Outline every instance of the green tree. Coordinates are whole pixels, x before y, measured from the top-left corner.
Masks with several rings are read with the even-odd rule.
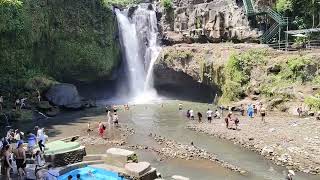
[[[277,0],[276,4],[276,8],[278,12],[292,11],[293,9],[293,4],[292,0]]]
[[[167,10],[172,9],[173,5],[173,4],[172,0],[161,0],[161,3],[163,7]]]

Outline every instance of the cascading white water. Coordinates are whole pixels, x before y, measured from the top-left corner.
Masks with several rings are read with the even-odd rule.
[[[126,55],[124,57],[126,61],[126,70],[125,70],[127,74],[129,86],[129,97],[134,97],[138,95],[141,90],[141,87],[145,86],[144,85],[144,77],[145,75],[143,63],[142,63],[140,54],[139,53],[139,44],[136,31],[135,24],[130,23],[130,22],[126,15],[121,13],[118,9],[115,9],[116,13],[121,37],[122,44],[121,42],[122,48],[126,51],[122,54]]]
[[[153,70],[154,64],[157,59],[158,55],[159,56],[161,49],[157,44],[157,38],[158,32],[156,15],[154,11],[150,11],[149,13],[150,17],[150,30],[152,30],[148,33],[150,33],[149,46],[146,51],[145,59],[149,59],[149,66],[147,71],[146,82],[144,87],[145,91],[154,91],[153,84]]]
[[[136,103],[144,103],[153,100],[157,98],[157,94],[153,86],[153,67],[156,60],[161,50],[160,46],[158,46],[157,41],[158,32],[156,15],[155,11],[151,10],[146,7],[141,7],[139,6],[133,13],[130,18],[127,10],[121,11],[117,9],[115,10],[118,22],[119,28],[119,32],[124,56],[126,64],[125,68],[125,72],[127,76],[129,83],[128,90],[129,88],[129,96],[130,100]]]

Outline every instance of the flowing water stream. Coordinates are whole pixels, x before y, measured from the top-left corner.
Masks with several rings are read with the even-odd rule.
[[[121,113],[121,118],[126,118],[128,121],[130,126],[134,128],[136,133],[129,139],[129,144],[137,144],[151,146],[157,146],[156,142],[148,136],[150,133],[154,133],[177,141],[181,143],[190,144],[191,140],[197,146],[217,155],[221,159],[238,166],[248,171],[250,173],[245,176],[232,172],[213,163],[201,160],[197,161],[175,160],[160,162],[156,160],[152,154],[144,152],[140,152],[140,159],[150,161],[153,166],[157,167],[162,174],[166,176],[170,176],[176,174],[184,175],[193,179],[205,180],[220,179],[240,180],[244,179],[257,180],[261,179],[278,180],[283,180],[285,176],[286,170],[284,167],[278,166],[254,152],[248,150],[225,140],[203,134],[196,133],[185,128],[186,124],[185,112],[178,111],[178,101],[164,101],[164,107],[161,107],[160,104],[152,104],[132,106],[130,111]],[[208,108],[208,104],[203,104],[190,102],[183,104],[187,107],[192,107],[195,112],[200,111],[204,111]],[[320,176],[313,176],[298,172],[294,179],[305,180],[313,180],[320,179]],[[223,122],[220,124],[224,126]]]

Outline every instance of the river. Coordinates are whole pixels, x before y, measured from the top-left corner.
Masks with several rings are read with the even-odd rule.
[[[221,167],[211,162],[204,160],[195,161],[179,160],[176,159],[172,160],[158,161],[156,155],[145,151],[138,151],[140,160],[145,160],[150,162],[154,166],[166,177],[176,174],[182,175],[194,179],[234,179],[238,180],[245,179],[250,179],[254,180],[263,179],[277,180],[284,179],[286,172],[285,168],[274,164],[270,161],[265,159],[256,153],[243,148],[225,140],[203,134],[196,133],[185,128],[187,120],[184,115],[185,111],[178,111],[178,101],[167,100],[163,102],[163,106],[159,103],[131,106],[130,111],[120,112],[121,119],[126,119],[129,126],[135,129],[135,134],[129,137],[129,144],[137,144],[149,146],[157,145],[148,135],[151,133],[163,136],[169,139],[175,140],[181,143],[189,144],[193,142],[195,146],[199,147],[217,155],[221,159],[238,166],[250,173],[244,176]],[[206,104],[187,102],[183,102],[184,107],[192,108],[195,112],[205,112],[210,105]],[[314,176],[303,173],[296,173],[295,179],[306,180],[313,180],[320,179],[319,176]]]

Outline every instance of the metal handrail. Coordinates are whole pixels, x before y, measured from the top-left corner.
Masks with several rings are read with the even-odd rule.
[[[311,40],[306,42],[300,46],[297,45],[296,47],[294,46],[298,43],[294,42],[287,42],[283,41],[274,43],[269,43],[267,44],[268,46],[278,50],[289,51],[306,50],[316,49],[320,49],[320,40]]]
[[[249,15],[256,13],[255,12],[253,5],[253,4],[252,0],[243,0],[245,8],[246,14]]]
[[[275,21],[281,25],[285,25],[286,23],[286,22],[283,17],[284,16],[282,16],[271,8],[269,7],[266,8],[268,15],[269,13],[269,16],[273,18]]]
[[[261,41],[266,43],[270,41],[270,39],[272,39],[275,35],[279,29],[279,24],[275,23],[262,35],[261,40]]]

